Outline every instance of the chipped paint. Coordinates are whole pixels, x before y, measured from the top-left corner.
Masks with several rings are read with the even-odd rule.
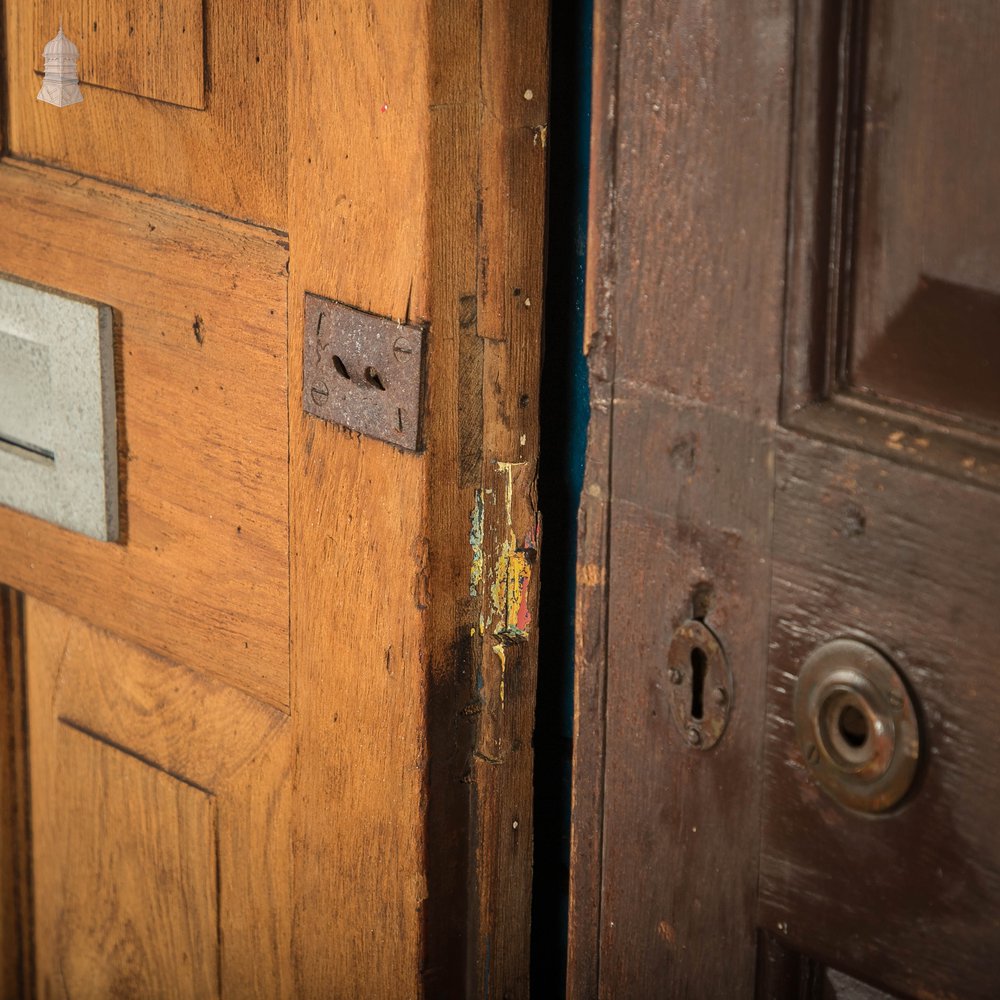
[[[491,600],[491,624],[498,622],[493,633],[508,643],[525,641],[528,637],[531,620],[528,597],[532,570],[529,553],[533,556],[536,544],[533,530],[525,537],[524,544],[519,544],[513,525],[513,469],[526,463],[497,462],[497,468],[506,478],[504,494],[506,521],[506,533],[497,555],[490,594]]]
[[[491,688],[495,682],[499,709],[503,711],[506,694],[506,658],[508,648],[528,640],[532,623],[530,607],[530,586],[538,544],[539,520],[537,514],[520,540],[514,526],[514,480],[517,469],[529,465],[525,462],[498,462],[493,465],[504,481],[503,489],[477,489],[471,514],[469,541],[472,552],[469,589],[470,597],[481,597],[478,627],[480,637],[489,637],[489,649],[496,658],[488,673]],[[487,502],[502,509],[486,523]],[[499,671],[494,673],[496,660],[499,664]]]
[[[469,593],[472,598],[478,596],[478,589],[482,582],[483,572],[483,541],[484,537],[483,524],[484,512],[483,495],[481,490],[476,490],[474,506],[470,516],[471,529],[470,530],[469,541],[473,551],[472,565],[470,571]]]
[[[493,651],[497,656],[499,660],[501,669],[501,675],[499,687],[499,695],[501,707],[504,705],[505,693],[506,652],[503,642],[493,645]]]

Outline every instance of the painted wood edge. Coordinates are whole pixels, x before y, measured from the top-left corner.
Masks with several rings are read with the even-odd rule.
[[[22,595],[11,589],[0,585],[0,683],[3,689],[3,699],[0,711],[0,883],[0,992],[6,998],[34,996],[33,940],[30,820],[30,799],[28,773],[28,742]]]
[[[589,368],[590,415],[585,462],[585,473],[579,512],[575,630],[575,658],[567,989],[568,997],[590,998],[598,995],[605,727],[610,499],[615,356],[614,305],[614,195],[617,129],[616,110],[621,0],[598,0],[594,13],[594,47],[586,272],[585,282],[584,350]]]

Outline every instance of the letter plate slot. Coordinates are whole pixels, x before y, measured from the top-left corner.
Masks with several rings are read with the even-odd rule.
[[[100,540],[115,540],[118,534],[118,503],[115,394],[111,308],[15,280],[0,277],[0,503]]]

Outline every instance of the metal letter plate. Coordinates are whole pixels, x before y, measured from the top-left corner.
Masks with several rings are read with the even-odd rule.
[[[420,428],[425,330],[355,309],[344,304],[308,293],[305,297],[305,324],[303,406],[307,413],[408,450],[417,451],[421,447]]]
[[[115,389],[111,308],[15,280],[0,277],[0,503],[100,540],[115,540],[118,535],[118,496]]]

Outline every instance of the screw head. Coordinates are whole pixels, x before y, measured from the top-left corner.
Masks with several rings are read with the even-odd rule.
[[[702,735],[700,730],[696,727],[692,725],[687,728],[686,733],[686,737],[689,744],[693,747],[697,747],[701,745],[702,741]]]
[[[679,668],[670,668],[668,672],[668,676],[671,683],[675,685],[679,685],[684,681],[684,673]]]
[[[407,361],[413,352],[412,346],[407,338],[403,337],[398,337],[393,346],[393,354],[398,363]]]
[[[315,404],[320,405],[324,404],[328,400],[329,392],[328,386],[323,382],[318,380],[311,388],[310,393],[312,399]]]

